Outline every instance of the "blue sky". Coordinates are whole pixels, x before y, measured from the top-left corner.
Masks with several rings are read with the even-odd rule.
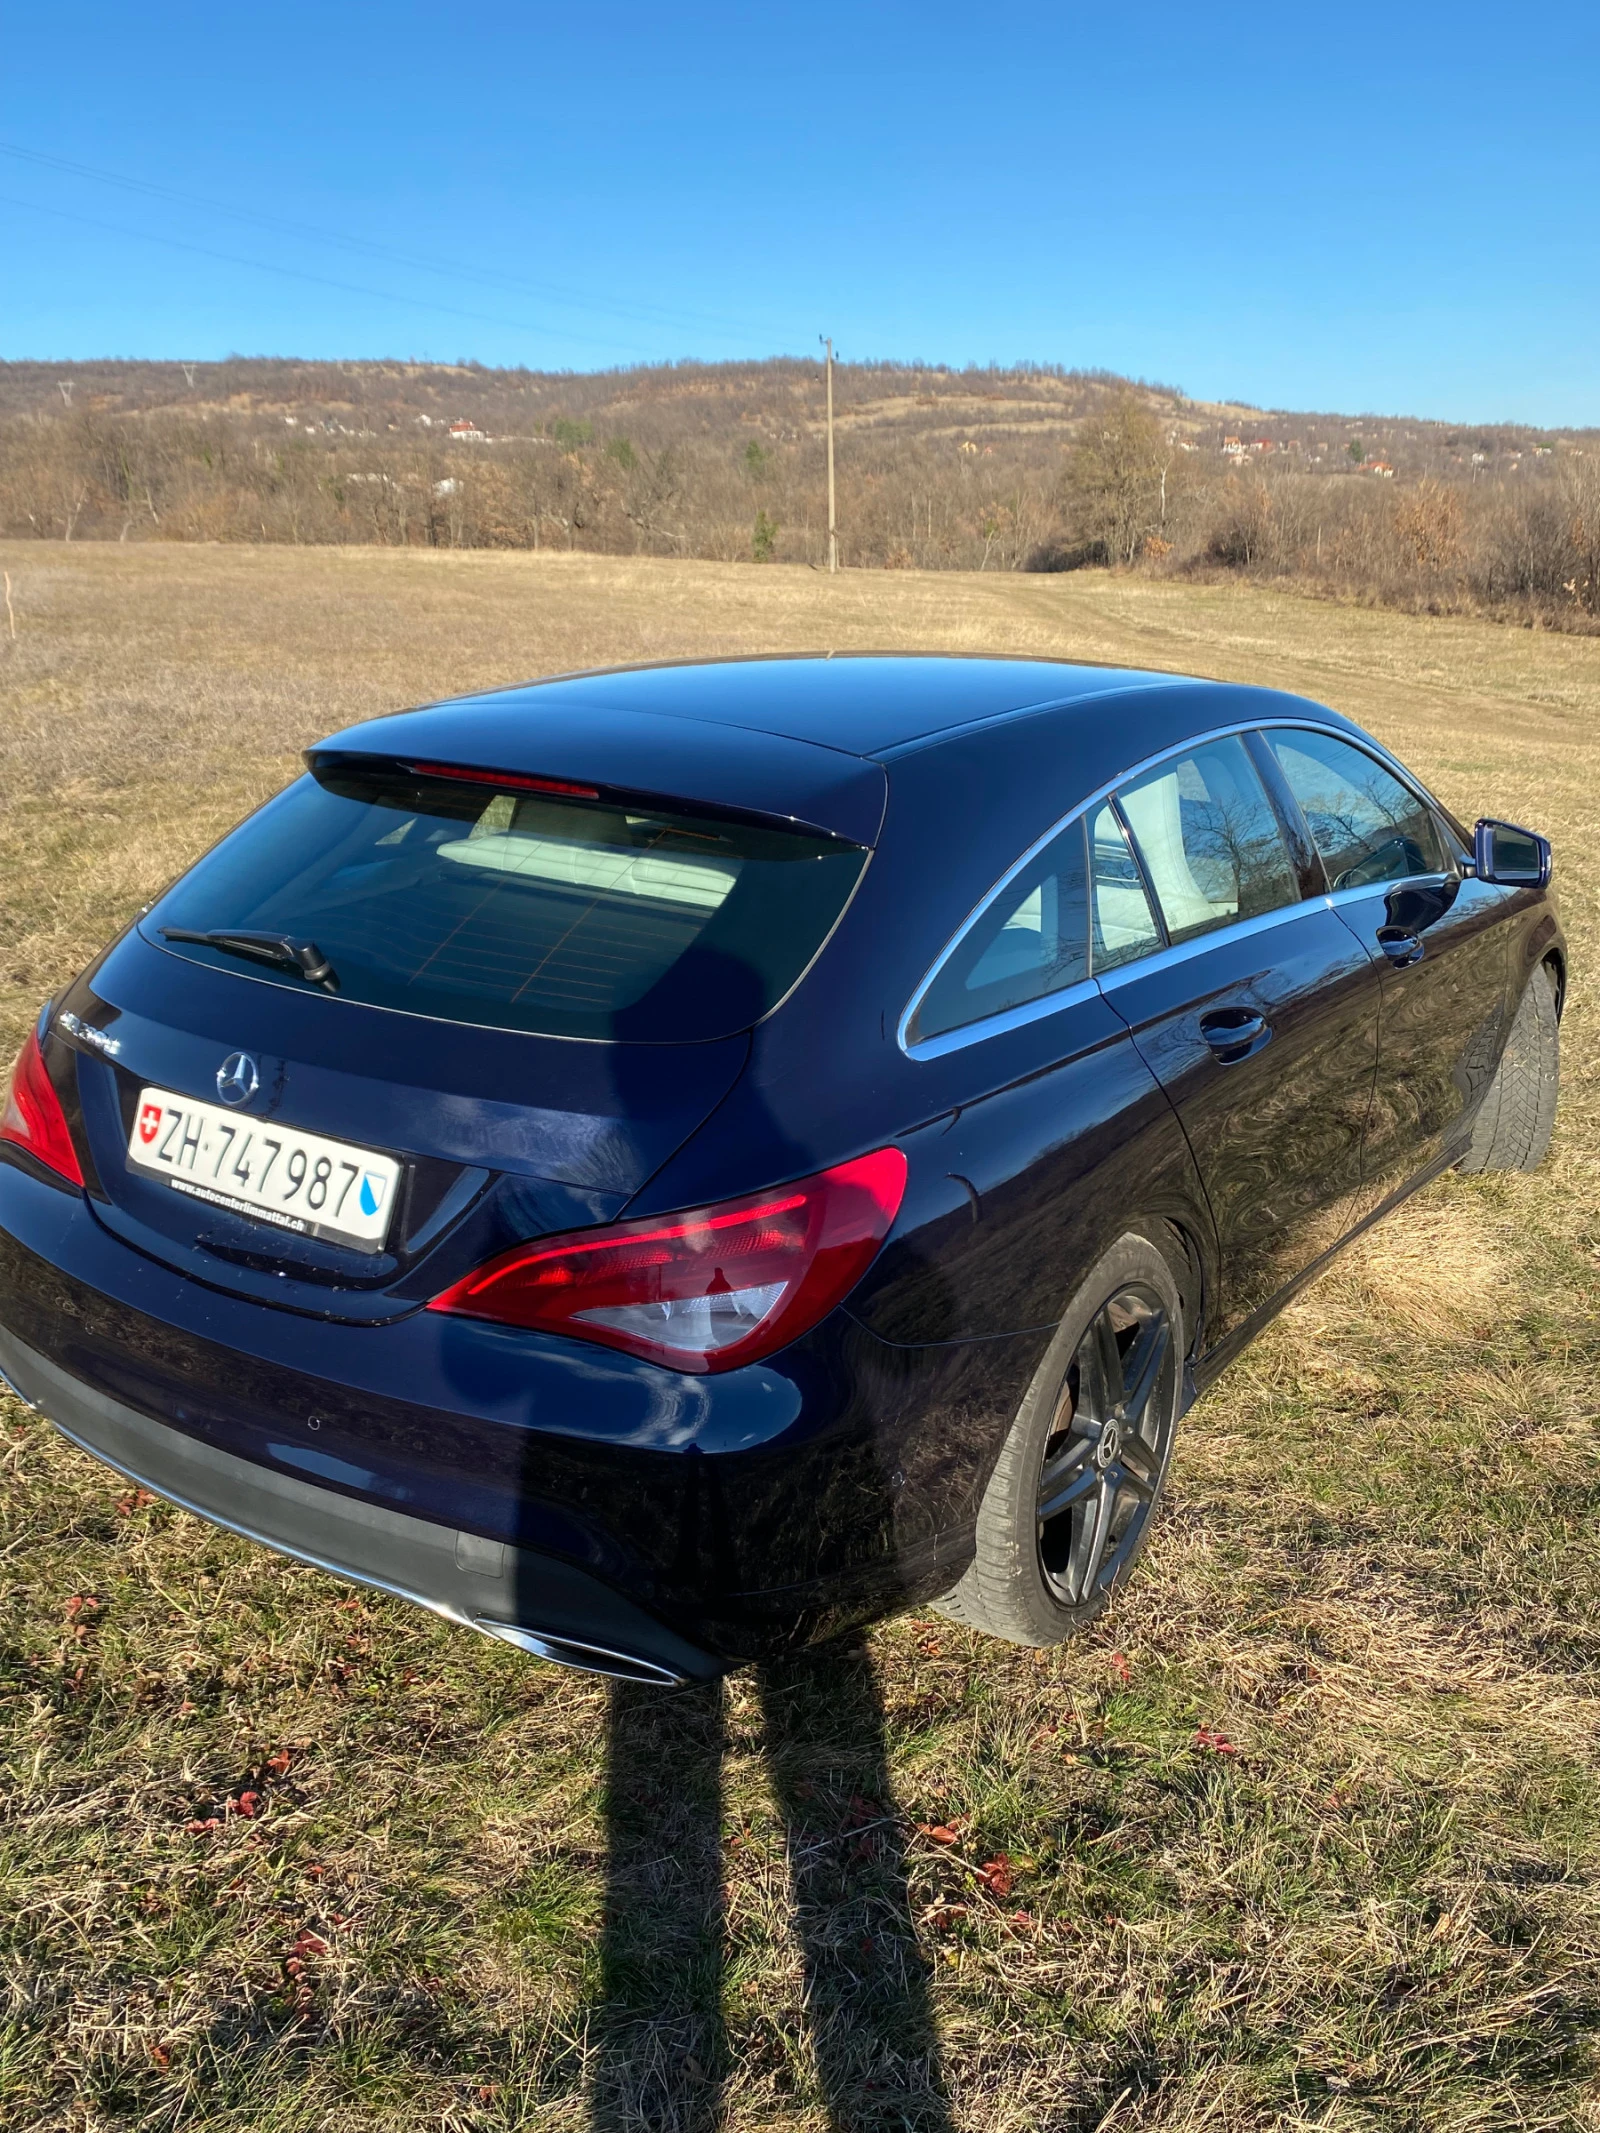
[[[824,330],[848,356],[1097,365],[1276,407],[1600,425],[1600,13],[1592,5],[1267,7],[889,6],[490,4],[219,8],[58,3],[9,12],[0,83],[0,357],[394,355],[589,369],[633,360],[813,352]]]

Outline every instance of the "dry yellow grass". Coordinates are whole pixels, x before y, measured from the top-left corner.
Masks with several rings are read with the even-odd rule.
[[[1446,1179],[1305,1296],[1194,1413],[1143,1577],[1099,1635],[1041,1662],[926,1620],[890,1625],[866,1649],[667,1704],[554,1673],[250,1549],[131,1493],[4,1403],[0,1656],[0,2123],[27,2133],[162,2129],[848,2128],[1224,2133],[1234,2128],[1600,2127],[1592,2038],[1600,2008],[1599,1129],[1590,991],[1596,916],[1586,864],[1600,810],[1600,642],[1345,609],[1254,592],[1105,578],[852,576],[574,557],[11,546],[17,643],[0,642],[0,1050],[10,1051],[43,996],[248,804],[287,778],[303,743],[362,714],[557,668],[657,657],[868,646],[1047,653],[1269,681],[1346,709],[1400,750],[1462,814],[1499,810],[1551,829],[1575,961],[1557,1150],[1537,1178]]]

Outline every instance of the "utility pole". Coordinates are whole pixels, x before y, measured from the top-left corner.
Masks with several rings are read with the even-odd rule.
[[[838,571],[838,554],[835,503],[833,385],[833,349],[831,337],[819,336],[826,349],[827,462],[828,536],[828,568],[830,575]]]

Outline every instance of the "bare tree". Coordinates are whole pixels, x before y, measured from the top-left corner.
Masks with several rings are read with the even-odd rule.
[[[1147,538],[1162,536],[1168,509],[1167,486],[1175,451],[1148,405],[1127,388],[1082,426],[1069,458],[1063,487],[1068,527],[1086,547],[1100,551],[1104,561],[1125,565],[1134,561]]]
[[[1590,615],[1600,614],[1600,459],[1593,454],[1573,455],[1563,460],[1560,475],[1560,492],[1567,515],[1572,568],[1571,577],[1563,581],[1564,588],[1580,608]]]

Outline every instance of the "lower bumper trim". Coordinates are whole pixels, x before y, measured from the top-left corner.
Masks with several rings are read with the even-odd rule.
[[[400,1597],[535,1656],[571,1668],[666,1686],[715,1678],[725,1663],[689,1642],[618,1591],[574,1564],[338,1494],[227,1453],[115,1400],[29,1348],[0,1325],[0,1379],[79,1448],[143,1487],[220,1527],[316,1567]]]

